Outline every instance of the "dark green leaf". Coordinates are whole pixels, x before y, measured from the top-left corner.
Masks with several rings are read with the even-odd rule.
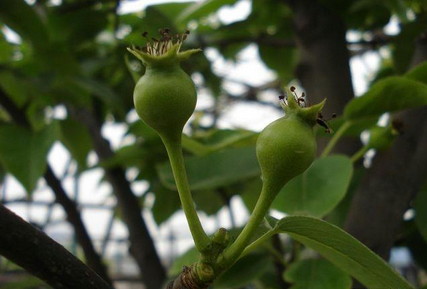
[[[48,36],[44,24],[33,8],[27,4],[25,0],[2,0],[0,3],[0,20],[25,39],[30,40],[38,52],[42,52],[48,42]]]
[[[370,90],[364,95],[349,102],[344,111],[344,116],[349,120],[356,120],[362,118],[375,117],[387,112],[392,112],[427,105],[427,85],[417,81],[402,77],[389,77],[374,84]]]
[[[77,161],[78,165],[80,171],[86,169],[86,163],[87,157],[90,151],[93,147],[92,138],[88,130],[85,126],[80,123],[69,118],[60,122],[60,129],[61,133],[60,140],[64,145],[70,152],[73,158]]]
[[[352,281],[349,275],[344,272],[328,261],[323,259],[307,259],[292,263],[285,273],[284,276],[285,280],[294,284],[290,289],[308,289],[306,288],[315,289],[351,289]]]
[[[45,172],[48,152],[54,141],[58,138],[59,130],[58,123],[53,123],[37,133],[35,133],[18,126],[6,125],[0,127],[0,156],[0,160],[6,170],[16,177],[26,189],[28,193],[31,193],[35,187],[38,180]]]
[[[226,289],[241,288],[249,284],[254,280],[260,277],[265,271],[269,269],[269,265],[271,265],[271,262],[269,254],[261,253],[256,253],[245,256],[223,274],[214,282],[213,287],[215,289]]]
[[[221,187],[241,181],[256,176],[260,174],[260,169],[257,161],[254,147],[245,147],[243,148],[235,148],[213,153],[205,156],[197,157],[198,156],[186,158],[185,165],[187,170],[190,188],[196,190],[211,189]],[[158,167],[159,176],[165,186],[175,190],[175,183],[170,165],[169,163],[164,163]]]
[[[170,216],[181,208],[181,204],[178,193],[175,191],[170,190],[162,186],[158,181],[151,182],[151,190],[155,195],[155,201],[151,210],[155,221],[159,225],[168,220]]]
[[[191,20],[194,20],[209,16],[212,13],[216,12],[220,8],[226,5],[232,5],[238,1],[236,0],[205,0],[207,1],[196,2],[189,6],[180,13],[176,18],[176,23],[181,25]]]
[[[299,214],[310,215],[318,217],[322,217],[328,213],[342,200],[346,193],[351,180],[353,170],[351,160],[344,156],[335,155],[328,157],[317,159],[307,171],[291,180],[280,192],[273,203],[272,207],[283,212],[290,214]]]

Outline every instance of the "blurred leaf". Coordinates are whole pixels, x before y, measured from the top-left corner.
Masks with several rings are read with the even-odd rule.
[[[0,86],[4,91],[19,108],[25,104],[28,99],[28,89],[24,81],[18,79],[12,72],[8,71],[0,71]]]
[[[120,97],[108,86],[103,83],[97,81],[92,79],[79,77],[75,77],[70,79],[71,84],[75,85],[82,89],[87,91],[90,94],[97,97],[102,101],[111,107],[114,111],[124,112],[123,104]]]
[[[405,74],[405,78],[406,78],[417,81],[423,83],[427,85],[427,61],[425,61],[423,62]]]
[[[0,20],[22,37],[31,41],[31,42],[38,51],[38,52],[42,52],[49,40],[44,24],[33,8],[27,4],[24,0],[2,0],[0,3]]]
[[[113,168],[119,166],[126,168],[135,166],[139,166],[141,162],[143,162],[145,157],[149,152],[142,147],[138,144],[131,144],[133,145],[124,146],[117,150],[113,156],[101,162],[101,166],[105,168]]]
[[[44,282],[37,278],[33,276],[27,276],[25,277],[17,279],[19,280],[10,281],[6,281],[6,284],[3,283],[1,287],[3,289],[28,289],[45,288],[49,288]]]
[[[328,261],[323,259],[307,259],[292,263],[285,273],[283,278],[287,281],[294,284],[290,289],[332,289],[330,288],[339,289],[351,289],[352,281],[349,275],[344,272]]]
[[[378,288],[399,289],[413,289],[413,287],[382,259],[360,242],[344,231],[333,225],[321,220],[310,217],[298,216],[292,216],[281,219],[273,230],[288,234],[294,239],[308,247],[315,250],[338,267],[355,278],[370,289]]]
[[[185,9],[180,14],[176,16],[176,23],[179,25],[186,23],[190,20],[197,20],[203,17],[206,17],[215,12],[220,8],[226,5],[231,5],[235,4],[238,0],[204,0],[206,1],[196,2],[189,6]]]
[[[65,119],[67,120],[60,121],[60,133],[61,131],[60,140],[64,145],[70,152],[72,156],[77,162],[79,171],[84,171],[87,167],[87,157],[93,146],[92,138],[87,128],[82,124],[70,118]]]
[[[255,280],[259,278],[263,273],[269,269],[269,265],[272,266],[271,259],[269,254],[261,253],[254,253],[256,254],[251,254],[244,257],[238,261],[215,281],[212,287],[215,289],[226,289],[241,288],[251,283]]]
[[[104,29],[108,23],[107,16],[103,10],[99,10],[84,8],[83,9],[71,10],[64,13],[49,13],[49,28],[55,42],[64,42],[73,45],[79,45],[84,41],[93,39],[98,33]]]
[[[155,193],[155,201],[151,210],[155,221],[158,226],[169,219],[169,217],[181,208],[181,204],[178,193],[175,191],[170,190],[164,187],[157,181],[150,182],[151,188],[150,186],[151,191]]]
[[[254,147],[238,148],[228,149],[210,154],[205,156],[185,158],[185,164],[191,189],[196,190],[211,189],[221,187],[247,179],[256,176],[260,174],[260,169],[257,161]],[[163,184],[170,189],[175,189],[175,183],[169,162],[158,166],[159,176]]]
[[[281,190],[273,203],[272,208],[290,214],[298,214],[311,215],[317,217],[322,217],[331,211],[344,197],[347,192],[351,179],[353,170],[351,160],[344,156],[336,155],[315,160],[313,164],[302,174],[293,179]]]
[[[8,63],[12,61],[12,57],[14,54],[14,45],[6,41],[6,40],[2,32],[3,31],[0,31],[0,59],[0,64]],[[0,25],[0,29],[1,30],[1,27]]]
[[[246,181],[243,185],[244,186],[240,192],[242,198],[246,206],[250,212],[252,212],[260,195],[263,183],[260,177],[255,177],[254,179]]]
[[[42,130],[36,133],[15,125],[6,125],[0,126],[0,155],[0,160],[6,170],[15,176],[20,183],[24,186],[28,193],[31,193],[35,187],[38,180],[45,172],[47,161],[47,155],[51,146],[58,137],[59,131],[58,123],[54,122]]]
[[[184,23],[178,23],[174,20],[177,19],[177,15],[180,15],[185,10],[191,6],[196,4],[198,2],[192,1],[188,1],[190,2],[186,2],[174,3],[172,2],[163,4],[159,4],[154,6],[157,10],[164,14],[170,20],[175,22],[176,28],[180,30],[176,32],[182,32],[186,29],[186,25],[178,25],[181,24],[186,24]]]
[[[344,111],[344,116],[349,120],[355,120],[368,117],[375,117],[387,112],[392,112],[405,109],[414,108],[427,105],[427,85],[417,81],[402,77],[389,77],[374,84],[370,90],[361,97],[355,98],[348,103]]]
[[[263,45],[259,45],[259,53],[260,57],[267,66],[268,67],[276,72],[283,83],[287,83],[292,79],[295,66],[297,63],[297,51],[292,48],[278,48],[277,46]]]
[[[348,191],[345,196],[335,208],[326,216],[325,220],[330,223],[339,227],[342,228],[344,227],[347,216],[349,210],[355,193],[359,187],[363,177],[366,171],[366,170],[363,166],[355,169],[349,186]]]

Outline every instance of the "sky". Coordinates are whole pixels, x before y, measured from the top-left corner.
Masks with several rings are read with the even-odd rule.
[[[217,49],[209,48],[204,51],[205,55],[214,63],[213,68],[217,74],[232,80],[225,83],[223,87],[235,94],[243,93],[244,87],[237,82],[242,82],[256,86],[275,79],[275,73],[268,69],[260,60],[256,45],[252,44],[239,53],[236,62],[228,61],[222,58]],[[72,176],[77,167],[72,163],[70,167],[70,176],[65,177],[63,183],[67,193],[74,198],[78,190],[78,202],[90,204],[102,204],[113,207],[115,203],[110,185],[100,181],[103,174],[102,169],[96,168],[88,171],[81,175],[77,182]],[[281,116],[280,112],[273,108],[246,103],[228,105],[218,123],[220,128],[243,128],[260,131],[268,124]],[[169,259],[171,250],[168,238],[172,232],[177,235],[178,239],[174,254],[180,254],[192,246],[192,241],[183,212],[178,212],[166,222],[159,227],[155,223],[148,208],[143,213],[160,254],[165,260]],[[366,91],[368,81],[379,67],[381,54],[387,55],[387,49],[378,52],[369,52],[353,58],[350,63],[356,95],[360,96]],[[96,240],[102,240],[113,211],[104,209],[84,209],[82,216],[90,235]],[[73,229],[65,222],[60,222],[66,218],[61,206],[55,205],[51,218],[53,222],[47,228],[47,233],[55,239],[61,242],[69,240]],[[110,121],[105,124],[102,131],[103,136],[107,138],[115,149],[133,142],[134,138],[124,137],[127,127],[123,124],[114,123]],[[234,5],[220,9],[217,18],[224,23],[230,23],[246,18],[251,9],[249,0],[241,0]],[[47,207],[28,205],[23,203],[7,205],[24,219],[39,223],[44,223],[47,216]],[[63,176],[70,156],[66,149],[58,141],[52,148],[48,157],[48,161],[57,176]],[[223,209],[213,218],[201,213],[201,221],[208,232],[212,232],[220,226],[228,228],[231,226],[227,210]],[[24,189],[12,176],[7,176],[6,185],[1,188],[2,196],[11,199],[25,198],[26,194]],[[148,5],[171,2],[167,0],[143,0],[139,1],[122,1],[119,11],[123,14],[141,11]],[[248,213],[240,198],[236,197],[231,200],[237,226],[243,225],[248,217]],[[39,180],[37,192],[32,195],[33,201],[52,202],[54,198],[52,193],[43,180]],[[107,258],[115,258],[121,254],[127,254],[127,247],[126,243],[116,244],[111,243],[107,248]],[[126,238],[128,229],[119,221],[115,221],[111,237],[118,238]],[[206,92],[200,91],[197,109],[203,109],[211,104],[212,100]],[[146,182],[136,182],[131,186],[137,195],[142,194],[147,186]],[[64,118],[66,113],[64,107],[59,106],[49,113],[53,114],[56,118]],[[386,27],[386,32],[395,35],[398,31],[397,21],[393,21]],[[349,32],[347,36],[349,41],[355,41],[361,37],[357,33]],[[89,157],[89,164],[96,164],[97,158],[93,151]],[[127,171],[127,176],[130,181],[137,173],[136,169]],[[20,40],[11,31],[7,35],[10,40],[15,42]],[[266,94],[262,96],[267,100],[273,101],[277,96]],[[132,111],[128,116],[128,120],[134,120],[138,117]],[[146,207],[150,207],[153,201],[153,196],[147,198]],[[196,73],[193,77],[197,85],[200,80]],[[282,215],[274,212],[278,218]],[[128,269],[136,272],[134,267]]]

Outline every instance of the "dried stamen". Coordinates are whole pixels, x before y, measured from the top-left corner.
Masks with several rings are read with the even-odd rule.
[[[190,31],[186,29],[185,33],[173,35],[169,28],[165,28],[163,29],[159,29],[158,33],[162,36],[158,39],[153,37],[150,40],[148,37],[148,32],[143,32],[142,35],[147,41],[146,46],[141,48],[137,46],[133,48],[138,51],[141,51],[150,55],[155,56],[160,56],[166,53],[171,49],[173,45],[178,45],[178,53],[182,44],[190,33]]]

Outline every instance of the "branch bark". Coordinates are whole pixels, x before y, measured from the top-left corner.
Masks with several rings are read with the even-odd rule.
[[[48,164],[44,177],[47,183],[52,190],[55,196],[55,201],[61,205],[66,213],[68,222],[72,225],[77,241],[80,245],[84,253],[87,264],[107,282],[112,284],[107,272],[107,269],[102,262],[101,258],[96,251],[93,245],[89,235],[81,218],[80,214],[74,201],[69,198],[61,184],[60,180],[55,176],[50,166]],[[0,103],[9,114],[15,123],[28,128],[31,128],[30,124],[27,119],[25,112],[18,108],[7,96],[4,91],[0,90]]]
[[[128,228],[129,233],[130,247],[130,252],[137,263],[141,273],[143,281],[147,289],[160,289],[166,278],[165,270],[156,251],[154,244],[144,220],[141,214],[141,210],[138,199],[133,193],[131,189],[130,184],[125,177],[125,171],[121,168],[117,167],[105,170],[106,178],[113,188],[113,191],[116,196],[119,208],[124,221]],[[114,154],[108,142],[101,134],[101,126],[93,114],[84,109],[76,109],[69,107],[68,109],[74,118],[87,126],[93,138],[96,153],[101,161],[111,158]]]
[[[26,222],[2,205],[0,205],[0,245],[0,254],[39,278],[54,288],[109,289],[113,288],[94,272],[59,244],[54,241],[41,231],[32,226]]]
[[[332,11],[323,6],[320,1],[308,0],[284,0],[284,2],[290,6],[294,13],[294,18],[293,23],[294,27],[295,39],[300,55],[300,61],[296,70],[296,74],[301,83],[304,88],[311,103],[318,103],[327,97],[327,103],[323,111],[324,115],[328,116],[335,112],[338,115],[342,114],[344,107],[354,96],[350,69],[349,64],[349,52],[347,48],[346,35],[346,28],[342,19]],[[360,146],[360,141],[352,139],[346,139],[335,147],[335,152],[350,154],[354,153]],[[326,141],[320,139],[319,146],[320,151],[326,145]]]

